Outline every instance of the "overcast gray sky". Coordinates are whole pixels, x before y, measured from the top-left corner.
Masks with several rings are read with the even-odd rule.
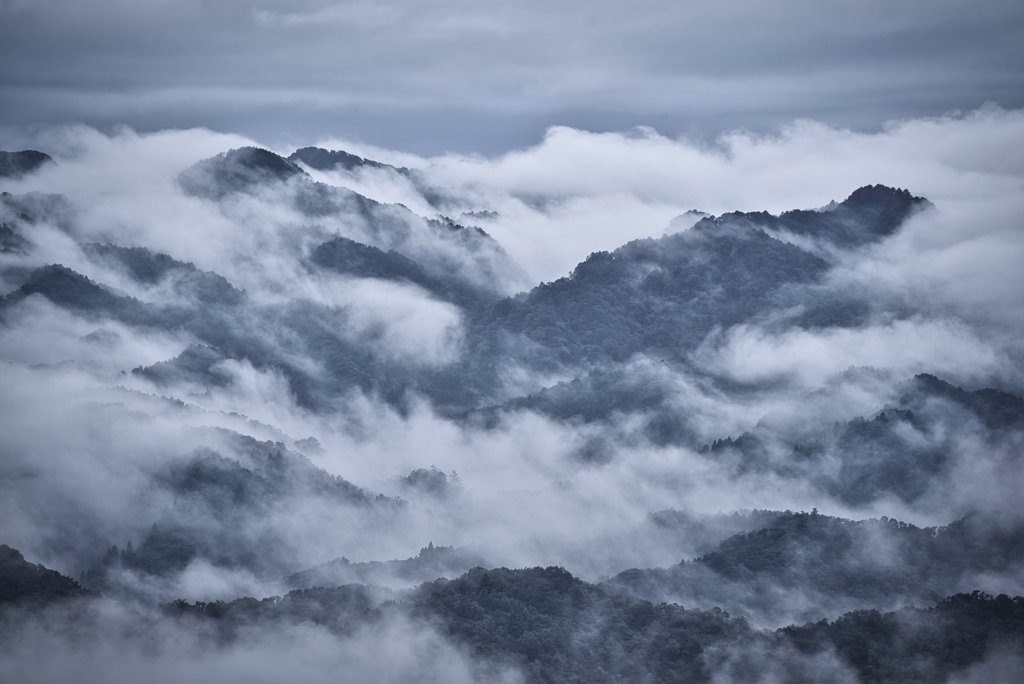
[[[888,120],[972,110],[989,101],[1010,109],[1024,106],[1024,2],[1001,0],[783,0],[590,0],[491,2],[484,0],[387,0],[347,2],[319,0],[0,0],[0,126],[19,129],[36,124],[79,122],[106,128],[121,122],[141,131],[196,126],[242,133],[273,144],[301,144],[333,135],[426,155],[446,151],[495,153],[537,142],[548,125],[567,125],[599,132],[648,125],[669,136],[710,137],[735,127],[767,132],[799,117],[870,132]]]

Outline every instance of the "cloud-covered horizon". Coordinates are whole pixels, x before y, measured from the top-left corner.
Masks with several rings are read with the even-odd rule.
[[[733,211],[783,211],[814,208],[843,199],[859,186],[879,184],[906,189],[935,203],[943,210],[942,230],[908,234],[906,249],[936,250],[955,268],[964,268],[950,247],[971,231],[987,237],[969,237],[977,248],[979,239],[1012,244],[1016,238],[1011,216],[1017,213],[1024,168],[1014,151],[1024,142],[1024,111],[985,107],[962,114],[895,121],[879,132],[862,133],[808,119],[794,120],[770,135],[731,130],[714,139],[664,136],[651,129],[603,133],[561,126],[550,127],[539,141],[504,154],[419,156],[401,148],[385,148],[338,136],[310,139],[295,146],[276,146],[255,138],[197,128],[146,133],[124,128],[109,134],[86,126],[40,127],[29,137],[0,134],[0,143],[8,149],[31,145],[57,158],[62,165],[34,178],[4,182],[11,191],[40,190],[69,195],[103,193],[105,213],[88,221],[102,225],[125,220],[110,211],[133,212],[129,197],[159,190],[170,213],[194,213],[185,222],[199,223],[209,239],[207,210],[190,198],[177,199],[176,175],[200,159],[246,145],[265,147],[285,156],[304,144],[342,150],[387,163],[421,170],[428,183],[445,188],[448,204],[432,206],[406,178],[368,168],[340,174],[309,169],[314,179],[342,185],[383,203],[401,202],[423,217],[447,211],[458,221],[460,211],[498,211],[498,220],[475,219],[511,253],[537,283],[566,275],[591,252],[614,249],[632,239],[662,236],[673,218],[692,208],[717,215]],[[192,237],[154,225],[145,234],[173,252],[172,238],[200,265],[203,252]],[[984,229],[964,219],[974,212],[983,217]],[[125,224],[117,229],[142,230]]]
[[[766,132],[802,116],[857,130],[878,130],[886,121],[974,109],[990,101],[1011,109],[1022,106],[1024,14],[1014,4],[991,0],[980,3],[787,2],[693,3],[603,1],[599,3],[472,3],[458,0],[370,3],[305,0],[301,2],[133,3],[116,0],[26,2],[7,0],[0,5],[0,125],[26,128],[43,123],[82,122],[105,128],[122,123],[144,131],[201,126],[246,133],[276,144],[326,135],[349,135],[379,145],[433,154],[445,151],[498,153],[528,144],[554,123],[604,132],[646,124],[669,135],[692,134],[714,137],[735,127]]]

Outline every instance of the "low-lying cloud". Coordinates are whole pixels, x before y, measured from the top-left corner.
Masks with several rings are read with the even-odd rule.
[[[446,499],[416,492],[387,519],[305,495],[282,498],[236,532],[273,548],[273,570],[238,569],[197,557],[170,581],[139,585],[145,591],[204,600],[244,593],[263,596],[282,592],[283,576],[343,556],[354,562],[410,558],[428,543],[472,548],[494,566],[559,565],[593,581],[632,567],[668,566],[696,549],[654,530],[648,514],[667,509],[714,513],[748,508],[810,510],[852,517],[887,515],[920,524],[940,524],[975,508],[1016,512],[1017,444],[1012,436],[994,446],[974,424],[953,446],[949,469],[917,500],[878,497],[860,505],[833,495],[821,484],[841,466],[828,458],[797,473],[776,467],[794,448],[759,470],[700,448],[765,426],[785,435],[874,416],[900,396],[899,383],[923,371],[972,389],[988,385],[1021,393],[1020,305],[1024,166],[1008,152],[1024,139],[1023,113],[990,108],[959,116],[899,122],[874,135],[798,121],[772,137],[733,132],[710,143],[664,137],[650,130],[608,134],[552,127],[541,143],[496,157],[422,157],[333,140],[321,144],[416,170],[415,176],[378,169],[310,173],[314,180],[354,189],[380,201],[401,202],[420,215],[480,224],[539,282],[566,276],[588,253],[663,234],[671,219],[692,208],[712,213],[821,207],[865,184],[886,183],[930,199],[936,207],[911,217],[898,233],[871,247],[827,254],[834,264],[814,293],[855,293],[876,307],[855,327],[795,325],[798,309],[716,330],[683,364],[641,354],[620,365],[622,372],[665,394],[658,405],[592,420],[581,412],[563,419],[526,404],[496,408],[493,422],[444,413],[414,391],[396,399],[355,385],[315,407],[299,398],[289,367],[313,376],[323,372],[286,322],[287,307],[298,301],[330,336],[361,345],[405,373],[441,373],[464,358],[471,317],[457,305],[413,284],[327,273],[309,263],[310,250],[336,236],[364,239],[364,228],[337,214],[312,219],[290,203],[296,186],[284,184],[213,201],[186,194],[176,178],[196,161],[254,141],[203,130],[105,134],[83,127],[46,131],[37,141],[60,165],[3,186],[9,191],[61,193],[72,207],[68,225],[49,220],[22,227],[35,247],[26,254],[0,254],[6,295],[35,267],[59,262],[122,294],[154,306],[186,306],[189,297],[165,282],[147,286],[79,248],[80,242],[145,247],[222,276],[245,295],[249,313],[226,317],[227,325],[255,332],[272,363],[226,355],[211,366],[217,384],[199,374],[161,382],[133,370],[173,359],[201,341],[185,327],[165,330],[69,311],[35,294],[7,310],[1,341],[2,540],[75,577],[113,544],[140,543],[152,524],[168,516],[199,525],[204,508],[187,509],[152,482],[210,451],[255,470],[252,443],[239,447],[227,431],[272,441],[368,491],[403,496],[395,478],[432,466],[458,476],[463,489]],[[498,372],[524,395],[603,367],[531,368],[510,357],[497,360]],[[644,423],[660,410],[691,442],[649,439]],[[996,576],[986,586],[1016,586]]]

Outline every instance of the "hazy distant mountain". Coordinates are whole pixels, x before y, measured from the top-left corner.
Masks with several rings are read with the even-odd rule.
[[[312,253],[310,259],[313,264],[338,273],[359,278],[375,278],[417,285],[439,299],[470,308],[493,301],[497,298],[494,292],[479,287],[444,272],[429,272],[417,263],[394,250],[384,251],[375,247],[364,245],[344,237],[339,237],[319,245]]]
[[[399,168],[390,165],[367,159],[342,151],[331,151],[315,147],[306,147],[297,150],[287,158],[292,162],[301,162],[312,168],[323,171],[340,170],[350,171],[354,169],[364,167],[378,169],[389,169],[399,173],[405,173],[409,171],[405,167]]]
[[[0,252],[28,253],[32,245],[31,234],[39,223],[49,223],[65,229],[69,226],[73,210],[66,198],[60,195],[32,192],[16,195],[6,192],[0,192]]]
[[[0,178],[6,178],[17,179],[34,172],[46,165],[56,163],[49,155],[35,150],[26,150],[16,152],[0,151]]]
[[[179,182],[184,190],[189,194],[212,199],[220,199],[232,193],[257,191],[260,187],[270,183],[286,181],[297,176],[309,177],[302,169],[282,157],[261,148],[247,147],[229,151],[199,162],[180,174]]]
[[[5,223],[0,223],[0,253],[26,253],[30,247],[29,241]]]
[[[216,201],[223,201],[235,195],[261,197],[261,193],[270,193],[264,200],[284,202],[312,221],[332,221],[344,226],[345,233],[340,236],[388,252],[395,252],[415,262],[436,280],[447,280],[464,290],[476,289],[479,297],[497,299],[525,280],[525,272],[488,234],[478,228],[469,228],[449,222],[422,218],[399,204],[382,204],[343,187],[314,182],[301,168],[280,156],[259,148],[239,148],[198,163],[180,174],[179,181],[186,193]]]
[[[891,519],[854,521],[812,513],[791,513],[786,511],[763,528],[726,538],[711,552],[669,568],[624,571],[609,580],[606,585],[653,602],[669,601],[700,607],[720,606],[727,610],[763,621],[818,619],[825,604],[833,615],[855,609],[897,607],[910,603],[929,605],[948,595],[972,587],[984,575],[1020,576],[1024,571],[1024,518],[973,514],[942,527],[920,528]]]
[[[148,491],[135,494],[149,500],[171,499],[173,505],[151,509],[159,518],[134,550],[129,542],[123,550],[111,545],[84,574],[83,581],[87,587],[114,595],[136,592],[141,577],[174,577],[197,559],[219,567],[275,576],[294,571],[295,563],[287,530],[276,529],[269,524],[272,511],[318,507],[362,524],[391,525],[399,522],[406,506],[403,500],[370,492],[311,464],[309,459],[279,443],[263,442],[231,431],[199,429],[191,437],[216,448],[202,447],[171,462],[154,476]]]
[[[48,265],[34,270],[25,282],[16,290],[7,295],[0,306],[0,314],[32,295],[42,295],[55,304],[87,314],[106,316],[132,324],[141,325],[176,325],[177,321],[156,311],[149,311],[145,305],[136,299],[117,295],[86,277],[61,265]]]
[[[357,173],[364,170],[379,171],[396,174],[406,179],[419,194],[432,206],[440,208],[454,199],[446,189],[432,185],[421,171],[404,167],[398,167],[368,159],[340,150],[330,150],[314,147],[300,148],[290,155],[287,160],[297,163],[301,162],[310,168],[322,171],[335,171]]]
[[[294,588],[329,587],[356,583],[398,587],[414,585],[444,577],[451,578],[458,577],[474,567],[485,565],[484,558],[470,549],[436,546],[431,542],[427,547],[423,547],[416,556],[402,560],[359,562],[352,562],[343,557],[291,575],[286,578],[287,585]]]
[[[240,304],[244,301],[245,293],[233,287],[225,278],[212,272],[200,271],[194,264],[178,261],[165,254],[152,252],[144,247],[122,247],[110,244],[89,243],[81,246],[87,256],[122,271],[136,282],[146,286],[154,286],[165,283],[176,293],[190,300],[209,305],[222,305],[231,306]]]
[[[731,460],[738,469],[760,471],[781,469],[804,473],[839,498],[853,504],[862,504],[884,496],[895,496],[905,501],[914,501],[938,486],[953,486],[945,481],[957,465],[955,458],[957,440],[968,437],[994,447],[1011,435],[1017,440],[1024,432],[1024,399],[992,388],[969,392],[924,373],[905,383],[896,402],[880,408],[873,416],[859,417],[843,424],[819,425],[793,432],[775,427],[769,421],[734,439],[726,438],[711,444],[708,453],[715,458]],[[820,467],[827,461],[830,468]]]

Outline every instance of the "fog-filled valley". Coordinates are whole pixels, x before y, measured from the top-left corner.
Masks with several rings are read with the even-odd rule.
[[[895,123],[876,133],[856,133],[802,120],[769,137],[736,131],[709,141],[666,138],[649,129],[607,134],[555,127],[534,145],[497,156],[420,156],[339,139],[287,149],[205,129],[103,132],[83,126],[46,129],[31,150],[0,151],[0,671],[5,681],[163,681],[852,682],[1012,682],[1024,671],[1024,167],[1024,111],[987,107],[970,113]]]

